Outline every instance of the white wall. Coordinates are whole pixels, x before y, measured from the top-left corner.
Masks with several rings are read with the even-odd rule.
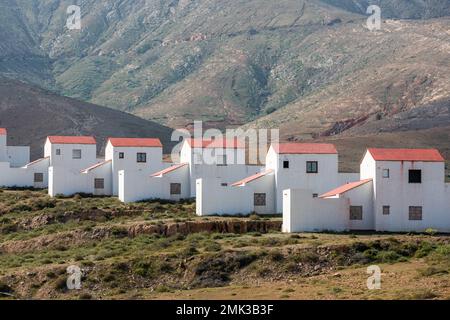
[[[221,215],[230,214],[234,215],[241,214],[247,215],[253,212],[253,195],[249,188],[238,188],[230,186],[221,186],[220,179],[197,179],[196,184],[197,189],[196,206],[196,212],[198,216],[214,215],[216,214]]]
[[[8,146],[7,148],[7,152],[8,160],[6,160],[10,162],[11,167],[21,167],[29,163],[30,161],[30,147],[26,146]]]
[[[189,198],[189,184],[188,167],[185,166],[166,174],[161,177],[151,177],[149,174],[136,171],[128,171],[122,170],[118,172],[119,180],[118,193],[119,199],[123,202],[133,202],[151,199],[164,199],[177,201],[177,200]],[[181,183],[181,195],[170,195],[170,183]]]
[[[150,174],[162,170],[170,165],[167,163],[163,163],[162,158],[163,155],[161,147],[115,147],[108,141],[105,151],[105,160],[112,160],[112,171],[113,177],[112,186],[114,195],[118,195],[118,172],[122,170],[129,171],[138,171],[144,174]],[[146,163],[137,163],[137,153],[146,153]],[[119,159],[119,153],[124,152],[124,159]]]
[[[375,230],[375,225],[373,209],[373,182],[368,182],[358,187],[353,189],[341,195],[338,197],[348,200],[348,206],[363,206],[362,220],[350,220],[350,208],[348,208],[347,215],[350,230]]]
[[[450,231],[450,209],[444,180],[445,176],[444,162],[439,162],[377,161],[375,171],[376,182],[374,207],[376,230],[381,231],[423,231],[429,228],[433,228],[442,231]],[[422,183],[408,183],[408,173],[410,169],[418,169],[422,170]],[[419,221],[409,220],[409,206],[422,206],[422,215],[423,219]],[[390,215],[382,215],[382,206],[390,206]],[[382,173],[383,169],[389,169],[390,173],[390,178],[383,178]]]
[[[283,190],[283,223],[282,232],[315,232],[328,230],[341,231],[345,231],[350,229],[349,220],[349,204],[348,199],[342,198],[323,199],[319,198],[312,198],[310,190],[296,189]]]
[[[96,154],[96,145],[92,144],[50,144],[48,137],[44,149],[44,157],[50,157],[50,166],[57,167],[64,167],[70,169],[80,170],[85,169],[101,161],[97,159]],[[82,154],[80,159],[73,159],[72,152],[75,149],[80,149]],[[61,149],[61,155],[56,155],[56,150]]]
[[[315,193],[319,195],[339,186],[341,181],[353,176],[342,174],[340,179],[338,172],[338,154],[277,154],[271,145],[266,158],[266,168],[275,170],[276,205],[276,209],[279,214],[283,211],[283,190],[288,189],[299,189],[310,190],[311,196]],[[307,161],[318,161],[318,173],[306,173],[306,165]],[[283,165],[283,161],[289,161],[289,168],[284,170]]]
[[[48,184],[48,159],[42,159],[42,160],[31,165],[23,167],[10,167],[10,164],[7,162],[0,162],[0,186],[7,187],[25,187],[46,188]],[[43,173],[44,182],[40,183],[34,183],[34,173]]]
[[[69,196],[78,193],[85,193],[99,195],[111,195],[112,190],[111,189],[111,172],[107,165],[96,168],[88,173],[82,173],[78,170],[70,170],[67,168],[58,166],[56,167],[49,167],[49,183],[48,190],[51,197],[60,194]],[[102,190],[94,188],[94,178],[101,178],[105,179],[104,182],[105,189]]]

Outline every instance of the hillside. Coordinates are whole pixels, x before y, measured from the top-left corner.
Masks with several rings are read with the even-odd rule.
[[[141,137],[159,137],[164,144],[166,153],[170,151],[170,137],[172,129],[163,126],[126,113],[64,97],[59,96],[38,88],[16,81],[0,78],[0,127],[8,128],[8,143],[12,145],[31,145],[31,157],[34,159],[42,156],[44,143],[47,135],[94,135],[97,139],[100,154],[103,150],[106,137],[112,136]]]
[[[232,4],[219,0],[184,0],[168,1],[120,0],[111,2],[88,0],[82,2],[82,31],[70,31],[64,27],[69,0],[7,0],[2,14],[9,32],[0,34],[0,41],[9,50],[1,51],[0,72],[8,76],[34,82],[68,96],[122,110],[171,126],[190,126],[193,120],[202,119],[214,127],[239,126],[263,116],[256,126],[281,126],[290,134],[326,134],[354,122],[366,122],[367,117],[393,118],[397,112],[449,99],[449,28],[450,0],[380,0],[376,1],[356,0],[235,0]],[[365,11],[369,3],[380,4],[385,21],[380,32],[371,32],[365,28]]]
[[[157,201],[129,204],[124,204],[113,198],[84,198],[80,196],[52,199],[43,191],[0,190],[0,298],[21,299],[219,299],[227,300],[246,299],[450,299],[449,275],[450,236],[442,234],[402,234],[355,232],[351,233],[309,233],[289,234],[280,232],[281,219],[264,217],[214,217],[204,218],[196,216],[194,203],[162,203]],[[382,286],[380,290],[367,290],[368,265],[378,265],[382,271]],[[77,266],[82,270],[81,290],[67,290],[68,266]]]

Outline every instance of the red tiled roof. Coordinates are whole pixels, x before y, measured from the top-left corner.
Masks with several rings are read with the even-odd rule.
[[[111,160],[108,160],[101,162],[87,168],[80,171],[80,172],[85,173],[87,173],[92,170],[102,166],[106,164],[111,162]]]
[[[368,151],[376,161],[412,161],[435,162],[443,162],[444,159],[437,149],[399,149],[377,148],[369,148]]]
[[[94,137],[90,136],[48,136],[50,143],[55,144],[96,144],[96,141]]]
[[[108,138],[108,141],[115,147],[162,147],[161,141],[157,138]]]
[[[182,163],[180,164],[174,165],[172,166],[155,173],[151,174],[151,177],[154,177],[161,176],[176,170],[187,165],[187,163]]]
[[[326,193],[319,196],[320,198],[324,198],[339,195],[337,194],[342,194],[353,189],[372,181],[371,177],[370,179],[367,179],[359,181],[348,183],[341,186]]]
[[[4,128],[0,128],[0,135],[7,135],[7,130]]]
[[[267,169],[269,170],[264,171],[245,178],[232,184],[232,186],[238,186],[249,183],[249,182],[253,181],[273,172],[273,170],[271,169]]]
[[[194,139],[190,138],[192,139],[186,139],[187,143],[193,148],[218,148],[237,149],[241,149],[245,148],[245,143],[242,141],[236,138],[232,139]]]
[[[337,154],[337,150],[333,144],[319,143],[275,143],[272,145],[276,153],[281,154]]]

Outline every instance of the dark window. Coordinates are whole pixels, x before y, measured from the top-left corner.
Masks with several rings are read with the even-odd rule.
[[[422,220],[422,207],[420,206],[410,206],[409,209],[409,220]]]
[[[72,158],[75,159],[81,159],[82,156],[81,155],[82,152],[81,149],[73,149],[72,152]]]
[[[409,170],[409,183],[421,183],[421,170]]]
[[[306,172],[309,173],[318,173],[318,162],[316,161],[307,161],[306,166]]]
[[[170,186],[170,194],[173,195],[180,195],[181,193],[181,183],[171,183]]]
[[[390,206],[383,206],[383,212],[382,210],[383,215],[389,215],[390,213]]]
[[[350,206],[350,220],[363,220],[363,215],[362,217],[363,211],[363,207],[361,206]]]
[[[94,181],[94,188],[97,189],[104,189],[104,179],[102,178],[95,178]]]
[[[264,193],[255,193],[254,196],[254,206],[265,206],[266,204],[266,194]]]
[[[61,149],[56,149],[56,155],[61,155]]]
[[[43,182],[44,179],[43,174],[44,173],[34,173],[34,182]]]
[[[225,187],[228,186],[228,183],[221,183],[221,186]]]
[[[124,152],[119,152],[119,159],[124,159]]]
[[[137,162],[140,163],[146,163],[147,159],[146,161],[146,153],[137,153]]]
[[[283,168],[285,169],[289,168],[289,161],[283,161]]]
[[[313,198],[317,198],[318,196],[318,194],[317,193],[313,193],[312,197],[313,195]]]
[[[388,178],[390,177],[390,173],[389,169],[383,169],[383,178]]]

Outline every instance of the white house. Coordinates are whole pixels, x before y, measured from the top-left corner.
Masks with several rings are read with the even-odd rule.
[[[119,186],[118,185],[118,177],[119,171],[135,172],[141,175],[147,175],[162,169],[165,165],[163,163],[163,154],[161,141],[156,138],[109,138],[105,150],[105,161],[109,162],[111,167],[113,186],[113,195],[118,195]]]
[[[86,169],[103,161],[97,158],[96,141],[93,136],[48,136],[44,148],[44,156],[49,158],[48,181],[48,192],[50,196],[60,195],[71,195],[77,193],[90,193],[95,194],[97,189],[102,189],[105,187],[93,176],[81,173]]]
[[[336,231],[353,230],[398,231],[424,231],[428,228],[446,232],[450,231],[450,184],[445,183],[445,166],[444,159],[436,149],[388,149],[370,148],[366,152],[360,166],[360,180],[346,184],[320,195],[320,198],[312,199],[307,196],[304,190],[294,189],[285,190],[283,194],[283,231],[290,232],[332,230]]]
[[[196,183],[197,179],[208,179],[208,188],[215,188],[219,191],[237,180],[260,171],[262,167],[245,164],[245,145],[237,139],[185,139],[180,151],[180,163],[169,165],[164,165],[161,170],[145,176],[130,172],[119,172],[119,200],[129,202],[155,198],[173,200],[196,197],[197,187]],[[212,197],[209,202],[215,202]]]
[[[46,158],[39,159],[30,163],[30,148],[23,146],[7,146],[7,130],[4,128],[0,128],[0,186],[7,187],[24,187],[47,188],[47,179],[48,159]]]
[[[336,148],[332,144],[308,143],[277,143],[270,146],[267,154],[265,167],[256,173],[231,184],[231,188],[222,189],[214,188],[212,183],[208,181],[197,181],[197,215],[222,214],[247,214],[254,212],[261,214],[274,214],[283,212],[283,189],[290,188],[300,188],[308,191],[311,198],[316,197],[330,188],[336,187],[341,183],[354,180],[358,174],[338,173],[338,156]],[[213,206],[209,201],[213,194],[217,194]],[[237,195],[246,199],[244,200],[234,201]],[[200,190],[204,193],[198,196]]]

